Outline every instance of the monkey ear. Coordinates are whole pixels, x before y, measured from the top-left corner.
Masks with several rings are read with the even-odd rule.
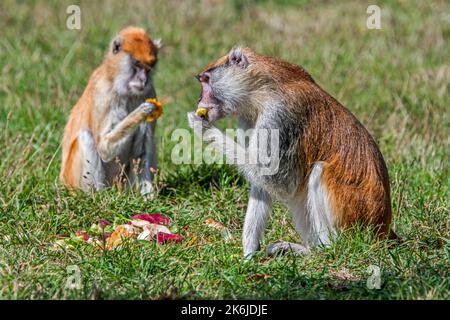
[[[112,53],[114,54],[116,54],[120,51],[121,47],[121,40],[120,36],[116,36],[118,37],[115,37],[112,43]]]
[[[158,50],[162,48],[163,46],[162,40],[159,38],[154,40],[153,39],[153,44],[155,45]]]
[[[229,63],[232,65],[236,65],[244,69],[248,66],[248,60],[241,48],[233,48],[229,54]]]

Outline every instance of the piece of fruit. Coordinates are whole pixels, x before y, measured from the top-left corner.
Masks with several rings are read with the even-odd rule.
[[[201,107],[196,110],[196,115],[202,118],[206,119],[208,114],[208,109],[206,108]]]
[[[152,98],[148,98],[150,99],[146,99],[146,102],[154,105],[156,109],[155,110],[152,114],[146,117],[146,121],[148,122],[152,122],[159,118],[161,115],[163,111],[163,106],[161,102],[156,99]]]
[[[106,250],[110,250],[118,246],[123,242],[125,238],[129,238],[133,236],[133,231],[131,230],[133,227],[129,225],[119,225],[107,240],[106,245]]]
[[[164,225],[169,226],[171,222],[170,218],[164,216],[159,213],[155,213],[151,214],[141,213],[143,214],[138,214],[131,217],[132,220],[138,219],[148,221],[149,223],[156,224]]]
[[[189,241],[187,245],[189,247],[196,245],[198,241],[198,238],[195,234]]]
[[[180,242],[184,239],[183,238],[181,235],[175,234],[171,234],[162,232],[158,232],[157,237],[157,241],[159,244],[163,244],[169,241],[172,241],[176,243]]]
[[[111,222],[107,221],[109,220],[102,219],[98,221],[98,226],[100,229],[104,229],[108,226],[112,225]]]
[[[156,224],[150,224],[143,227],[143,231],[138,235],[137,239],[140,240],[145,240],[149,241],[156,238],[159,233],[171,234],[170,230],[165,226]]]
[[[138,219],[134,219],[136,220],[131,220],[130,223],[132,225],[139,228],[144,228],[146,226],[150,225],[150,222],[144,220]]]
[[[91,237],[86,231],[82,230],[80,231],[76,231],[75,236],[80,239],[84,241],[88,241]]]
[[[97,222],[99,223],[93,223],[88,231],[94,235],[102,235],[106,233],[104,232],[111,232],[113,231],[113,227],[112,223],[107,220],[103,219],[102,219]]]
[[[205,224],[210,227],[214,228],[218,230],[222,230],[224,227],[224,225],[219,222],[212,220],[214,219],[209,218],[205,220]]]
[[[210,227],[220,231],[225,241],[227,242],[231,241],[233,237],[232,236],[231,232],[225,226],[219,222],[212,220],[214,219],[209,218],[205,220],[205,224]]]

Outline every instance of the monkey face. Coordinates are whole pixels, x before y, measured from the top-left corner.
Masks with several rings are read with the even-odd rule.
[[[151,77],[154,65],[144,64],[136,60],[129,55],[124,53],[120,62],[114,80],[114,88],[117,93],[122,96],[144,96],[148,94],[152,87]]]
[[[132,58],[132,75],[128,83],[128,89],[132,95],[142,95],[148,92],[149,88],[150,80],[150,73],[152,69],[152,66],[145,64],[140,63]]]
[[[201,94],[198,103],[198,107],[204,108],[208,109],[208,121],[213,122],[224,117],[242,113],[247,102],[247,98],[249,94],[248,73],[246,69],[249,64],[243,50],[238,48],[231,51],[228,55],[221,58],[214,63],[208,65],[203,72],[195,77],[200,81],[202,88]]]
[[[126,96],[143,96],[147,95],[152,86],[151,81],[151,72],[154,68],[157,61],[157,54],[161,45],[159,40],[154,42],[148,36],[143,29],[132,27],[128,27],[121,31],[112,41],[110,55],[110,64],[114,70],[113,74],[114,80],[114,88],[119,95]]]

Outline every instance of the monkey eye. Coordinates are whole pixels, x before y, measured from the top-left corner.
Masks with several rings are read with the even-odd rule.
[[[140,63],[141,62],[135,61],[133,67],[136,71],[143,70],[145,70],[147,72],[151,71],[152,67],[148,65]]]

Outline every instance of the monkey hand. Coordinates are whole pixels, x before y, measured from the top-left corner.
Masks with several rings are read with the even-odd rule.
[[[156,106],[151,103],[145,102],[139,106],[137,110],[144,118],[151,115],[155,112],[156,108]]]
[[[212,140],[207,137],[213,136],[213,133],[220,130],[215,127],[207,120],[198,116],[195,112],[188,112],[187,117],[188,115],[189,126],[193,129],[195,134],[203,138],[205,141],[210,140]]]
[[[147,103],[153,104],[155,108],[151,115],[147,115],[146,120],[148,122],[152,122],[159,118],[161,115],[163,110],[163,106],[161,102],[154,98],[150,98],[145,101]]]
[[[139,106],[135,111],[139,118],[139,121],[143,121],[147,120],[147,121],[151,122],[157,119],[159,115],[157,115],[157,106],[151,103],[145,102],[140,105]]]
[[[189,125],[194,131],[194,133],[201,136],[206,130],[214,128],[210,122],[203,118],[197,115],[196,112],[190,112],[187,114],[188,118]]]

